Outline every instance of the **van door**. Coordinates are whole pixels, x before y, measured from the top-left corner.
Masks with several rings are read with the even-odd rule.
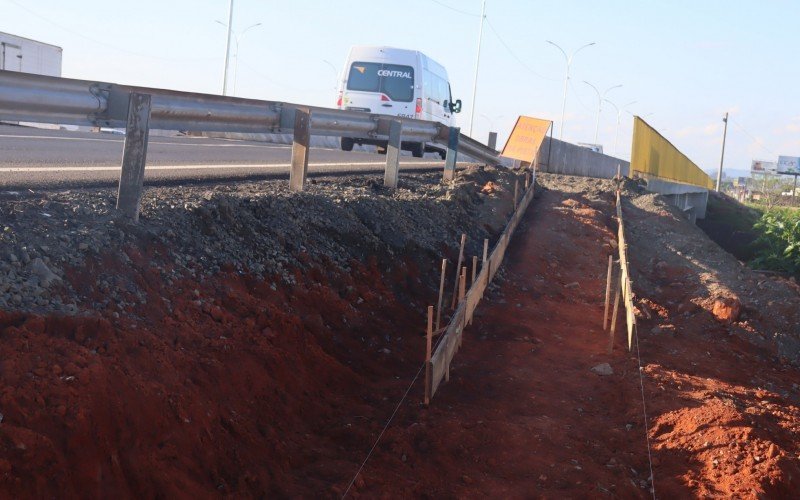
[[[342,104],[345,109],[413,118],[415,111],[414,88],[415,76],[414,67],[403,65],[373,62],[353,62],[350,68]]]
[[[424,90],[426,103],[425,108],[430,115],[429,119],[451,126],[452,121],[452,113],[449,107],[451,101],[451,97],[449,83],[442,78],[432,73],[426,73],[426,87]]]

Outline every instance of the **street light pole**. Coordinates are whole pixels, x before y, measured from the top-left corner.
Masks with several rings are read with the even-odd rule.
[[[548,40],[546,42],[554,46],[564,55],[566,63],[566,71],[564,85],[564,92],[562,102],[561,125],[560,124],[559,140],[563,140],[563,136],[565,121],[565,111],[568,87],[570,75],[570,68],[573,57],[581,50],[590,46],[595,45],[595,42],[590,43],[583,46],[574,51],[570,57],[558,44]]]
[[[594,138],[594,144],[598,144],[599,125],[600,117],[602,110],[602,103],[606,96],[609,91],[618,88],[622,87],[622,85],[616,85],[611,87],[607,89],[601,94],[599,90],[595,86],[585,80],[584,83],[588,85],[596,91],[598,98],[598,111],[596,121],[596,126]]]
[[[235,60],[233,74],[233,94],[235,97],[238,71],[239,45],[240,41],[247,31],[258,26],[262,25],[262,23],[257,23],[249,26],[239,33],[237,34],[230,29],[230,25],[227,25],[217,20],[215,22],[227,28],[230,35],[232,35],[235,43],[235,53],[234,58]],[[226,95],[227,85],[224,83],[223,90],[223,95]],[[226,76],[227,74],[227,68],[226,70]]]
[[[482,5],[480,19],[480,24],[476,59],[474,80],[473,84],[472,101],[470,113],[470,118],[468,135],[471,137],[473,132],[473,128],[476,100],[477,85],[478,81],[480,56],[481,50],[483,28],[486,16],[485,14],[486,0],[482,0]]]
[[[339,73],[337,69],[334,64],[327,60],[322,60],[322,62],[326,64],[331,68],[334,73],[334,91],[337,91],[339,86]]]
[[[227,96],[227,82],[229,62],[231,40],[232,36],[232,21],[234,5],[234,0],[229,0],[229,13],[227,27],[227,31],[226,48],[224,61],[223,80],[223,85],[222,94]]]
[[[233,95],[236,96],[236,91],[238,71],[239,49],[240,40],[243,38],[247,31],[263,24],[259,22],[250,26],[246,28],[241,32],[235,36],[236,49],[235,58],[234,70],[233,87]]]
[[[621,113],[626,107],[636,103],[638,101],[632,101],[622,106],[622,108],[617,107],[611,100],[605,98],[605,101],[614,107],[617,113],[617,118],[615,135],[613,151],[612,155],[616,155],[617,151],[618,137],[621,120]]]
[[[716,192],[720,191],[721,180],[722,176],[724,159],[725,148],[727,131],[728,119],[728,113],[727,111],[723,119],[724,125],[724,129],[722,145],[720,164],[717,176],[716,185]]]

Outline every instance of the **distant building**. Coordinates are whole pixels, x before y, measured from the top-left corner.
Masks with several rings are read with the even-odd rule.
[[[12,71],[60,77],[62,73],[62,48],[57,46],[6,33],[0,32],[0,70]]]

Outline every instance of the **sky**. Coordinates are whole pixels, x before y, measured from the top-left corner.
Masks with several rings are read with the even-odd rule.
[[[519,114],[553,120],[556,138],[560,133],[566,57],[546,40],[551,40],[569,53],[588,43],[595,43],[573,56],[562,138],[571,142],[594,143],[599,98],[587,81],[602,91],[614,87],[605,96],[619,107],[634,101],[621,113],[615,156],[630,158],[632,113],[641,116],[704,170],[715,173],[719,165],[725,112],[730,113],[725,160],[725,171],[736,176],[748,171],[752,159],[776,160],[778,155],[800,156],[800,72],[797,21],[800,17],[800,1],[680,0],[559,0],[486,0],[486,19],[483,31],[472,137],[485,141],[490,130],[497,130],[502,145]],[[481,0],[338,0],[234,0],[233,30],[239,34],[238,57],[232,60],[228,81],[236,96],[334,107],[337,83],[350,45],[383,45],[420,50],[447,67],[454,96],[464,102],[457,124],[468,132],[480,25]],[[228,0],[102,0],[0,0],[0,30],[63,47],[63,77],[220,94],[222,90]],[[603,102],[598,139],[607,154],[614,154],[618,115],[611,105]]]

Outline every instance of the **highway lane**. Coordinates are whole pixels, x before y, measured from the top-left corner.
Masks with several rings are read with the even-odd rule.
[[[55,188],[101,186],[113,185],[118,181],[124,136],[107,133],[75,132],[0,125],[0,189]],[[151,136],[148,148],[148,157],[145,181],[148,185],[271,178],[287,178],[291,152],[290,145],[271,144],[258,142],[176,136],[172,137]],[[314,148],[310,153],[309,175],[331,175],[356,172],[375,172],[384,170],[385,156],[366,152],[344,152],[339,150]],[[436,154],[430,154],[423,158],[402,157],[401,170],[421,170],[442,167],[443,163]]]

